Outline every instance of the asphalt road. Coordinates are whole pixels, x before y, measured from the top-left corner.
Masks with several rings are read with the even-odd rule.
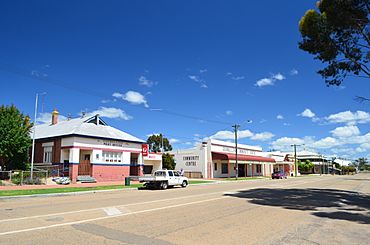
[[[369,244],[370,232],[370,174],[359,174],[354,176],[325,176],[292,178],[287,180],[261,180],[190,186],[186,188],[174,188],[166,190],[125,190],[68,196],[41,197],[10,199],[0,199],[0,244],[172,244]]]

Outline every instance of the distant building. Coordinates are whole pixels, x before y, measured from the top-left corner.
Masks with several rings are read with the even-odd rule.
[[[273,168],[274,171],[283,171],[289,176],[294,176],[295,174],[295,169],[294,154],[293,156],[290,154],[285,152],[275,151],[273,152],[266,152],[263,154],[267,157],[273,158],[275,161]],[[299,171],[296,173],[299,174]]]
[[[181,150],[175,150],[169,153],[173,155],[176,162],[176,170],[184,170],[186,176],[198,178],[211,178],[234,177],[236,176],[236,167],[235,144],[228,142],[210,139],[206,142],[202,142],[194,148]],[[264,157],[262,151],[262,147],[250,146],[242,144],[238,144],[238,152],[237,156],[238,162],[238,176],[241,177],[266,176],[271,176],[273,169],[274,159],[269,157]]]
[[[51,124],[44,124],[35,126],[35,159],[34,161],[36,166],[59,166],[61,170],[65,175],[70,177],[75,182],[78,176],[89,176],[93,177],[98,181],[113,181],[122,180],[127,176],[139,176],[162,168],[162,159],[161,154],[142,153],[143,140],[110,126],[97,115],[91,117],[71,119],[66,121],[58,122],[58,113],[55,109],[52,114]]]

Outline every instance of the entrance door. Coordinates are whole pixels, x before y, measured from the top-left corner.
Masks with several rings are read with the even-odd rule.
[[[82,160],[79,164],[78,171],[78,175],[89,175],[90,177],[91,173],[91,169],[90,156],[91,155],[87,154],[85,155],[84,156],[84,160]]]
[[[238,164],[238,176],[241,177],[246,177],[245,174],[244,164]]]

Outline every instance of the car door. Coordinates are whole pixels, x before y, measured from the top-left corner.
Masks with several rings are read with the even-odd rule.
[[[168,183],[170,186],[178,184],[176,182],[176,179],[174,175],[173,171],[168,171],[168,176],[169,178]]]
[[[176,184],[180,185],[181,183],[181,177],[178,171],[174,171],[174,176],[176,183]]]

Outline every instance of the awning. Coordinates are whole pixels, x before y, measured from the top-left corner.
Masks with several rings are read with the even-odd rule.
[[[275,160],[271,158],[264,157],[252,155],[246,155],[238,154],[238,162],[239,160],[241,161],[260,162],[266,162],[275,163]],[[212,152],[212,159],[225,160],[236,160],[235,155],[235,154],[226,153]]]

